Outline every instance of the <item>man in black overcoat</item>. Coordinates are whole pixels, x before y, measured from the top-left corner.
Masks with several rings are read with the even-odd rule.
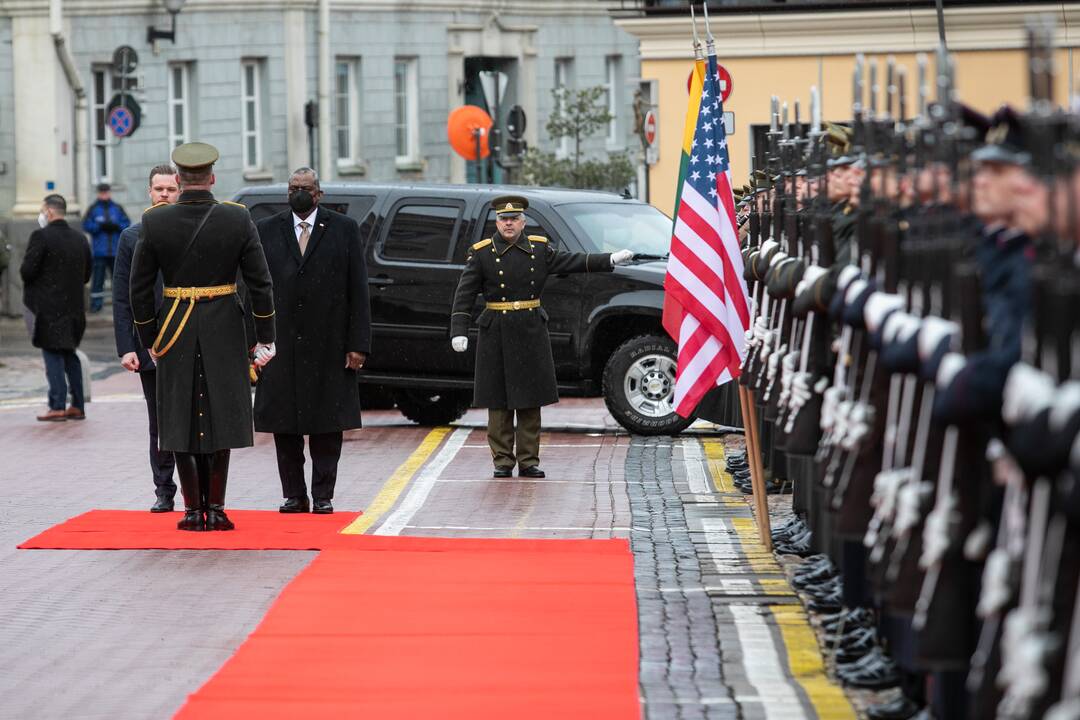
[[[48,411],[36,418],[41,421],[81,420],[85,418],[81,363],[75,352],[81,341],[86,327],[84,286],[89,281],[92,261],[88,242],[82,233],[70,227],[65,219],[67,208],[65,198],[51,193],[44,200],[39,220],[41,228],[31,234],[20,271],[24,286],[24,303],[34,317],[32,344],[42,349],[49,386]],[[71,405],[65,408],[69,387],[71,395]]]
[[[123,229],[116,250],[116,259],[112,277],[114,333],[118,356],[124,369],[138,374],[147,408],[149,425],[149,457],[156,497],[150,512],[172,512],[176,488],[173,478],[175,463],[172,453],[161,450],[158,445],[158,429],[156,403],[156,366],[148,351],[138,340],[130,304],[129,282],[132,258],[141,227],[140,222]],[[159,165],[150,170],[148,190],[151,206],[162,203],[173,204],[180,194],[173,165]],[[161,306],[163,285],[160,274],[154,286],[157,309]]]
[[[236,292],[238,271],[250,297],[257,343],[255,349],[256,365],[263,365],[273,357],[274,319],[272,283],[258,235],[247,209],[235,203],[218,203],[211,193],[218,150],[204,143],[186,143],[172,151],[181,193],[176,204],[155,206],[143,213],[140,236],[132,262],[130,289],[133,318],[142,344],[157,364],[157,396],[160,450],[173,452],[186,511],[177,528],[184,530],[230,530],[234,526],[223,511],[231,449],[253,445],[251,397],[244,308]],[[164,302],[158,310],[154,290],[159,271],[164,281]]]
[[[488,408],[488,440],[494,463],[494,477],[509,477],[516,463],[521,477],[541,478],[546,475],[539,467],[540,407],[558,401],[555,369],[547,329],[547,313],[541,306],[540,297],[548,274],[610,272],[614,265],[629,263],[633,253],[627,249],[611,253],[573,253],[556,251],[543,236],[524,235],[526,199],[518,196],[502,196],[492,202],[497,218],[497,234],[472,246],[454,298],[451,320],[452,348],[463,353],[468,345],[467,332],[476,295],[482,293],[486,305],[478,320],[479,334],[475,365],[474,406]]]
[[[257,386],[255,405],[255,430],[273,433],[284,502],[281,513],[308,512],[309,504],[304,474],[304,438],[307,434],[312,466],[310,509],[316,513],[331,513],[344,430],[362,426],[356,371],[363,366],[370,348],[370,316],[366,264],[358,224],[351,218],[318,205],[322,195],[315,170],[301,167],[291,175],[287,192],[290,209],[259,222],[258,230],[273,281],[277,329],[277,358],[262,373]]]

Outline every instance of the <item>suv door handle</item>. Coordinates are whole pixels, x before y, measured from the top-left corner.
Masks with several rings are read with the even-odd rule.
[[[390,285],[394,283],[394,279],[388,276],[384,275],[378,275],[380,276],[370,277],[368,281],[369,285],[384,286]]]

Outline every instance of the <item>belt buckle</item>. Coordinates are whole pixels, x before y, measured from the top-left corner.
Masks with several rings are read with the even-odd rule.
[[[521,309],[521,302],[519,301],[513,301],[512,304],[512,309],[516,311]]]

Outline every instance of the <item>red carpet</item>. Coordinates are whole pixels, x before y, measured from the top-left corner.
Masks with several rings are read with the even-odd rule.
[[[262,622],[231,659],[179,711],[178,718],[494,718],[638,718],[638,639],[632,559],[626,540],[599,541],[473,540],[353,536],[340,537],[285,589]]]
[[[317,550],[329,545],[338,532],[356,518],[360,513],[339,512],[329,515],[300,514],[286,515],[275,511],[226,509],[237,529],[227,532],[186,532],[177,530],[176,525],[183,515],[179,512],[154,514],[146,511],[92,510],[53,527],[19,545],[21,549],[163,549],[170,550],[193,549],[234,550]]]

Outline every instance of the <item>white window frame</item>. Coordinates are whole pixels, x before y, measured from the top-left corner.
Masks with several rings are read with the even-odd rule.
[[[360,58],[353,56],[340,56],[335,59],[334,78],[334,145],[338,168],[350,168],[358,166],[361,160],[360,143]],[[345,126],[339,125],[338,105],[343,101],[347,104],[347,119]],[[345,94],[341,93],[337,83],[342,65],[346,68],[346,83]],[[340,141],[343,130],[348,142],[348,153],[342,154]]]
[[[119,79],[107,66],[92,67],[92,102],[90,110],[91,138],[92,149],[91,156],[91,170],[94,185],[101,182],[112,182],[113,156],[113,149],[116,143],[108,125],[106,109],[112,96],[119,88]],[[104,149],[104,167],[99,167],[99,149]],[[98,80],[101,76],[101,96],[98,95]],[[101,123],[97,122],[99,110],[102,117]],[[103,139],[97,138],[100,130]]]
[[[616,147],[621,145],[618,133],[618,108],[619,104],[618,89],[618,79],[621,56],[613,55],[605,57],[605,71],[606,81],[605,86],[607,98],[607,109],[611,116],[608,127],[607,141],[608,147]]]
[[[244,172],[260,171],[263,167],[262,128],[262,86],[263,63],[261,59],[244,59],[241,63],[241,81],[240,85],[241,111],[241,146],[242,168]],[[248,142],[254,139],[254,158],[248,158]],[[248,87],[249,69],[252,77],[251,87]],[[249,106],[253,106],[253,112],[249,114]],[[249,116],[253,122],[249,126]]]
[[[573,57],[560,57],[555,59],[554,72],[554,86],[556,90],[561,90],[556,101],[556,110],[565,111],[567,95],[572,67]],[[562,159],[570,157],[570,137],[564,136],[558,139],[555,150],[556,157]]]
[[[190,85],[191,67],[189,62],[178,62],[167,64],[168,132],[169,152],[170,156],[172,149],[183,143],[190,142],[191,133],[190,122]],[[178,105],[180,108],[183,128],[177,132],[175,120],[175,112]],[[180,97],[176,91],[176,70],[180,70]]]
[[[398,167],[413,167],[419,163],[420,153],[419,103],[418,61],[416,57],[394,57],[394,118],[396,163]],[[397,85],[398,67],[402,63],[405,67],[405,119],[398,117],[398,103],[399,89]],[[406,149],[405,155],[398,153],[398,131],[402,124],[404,119]]]

